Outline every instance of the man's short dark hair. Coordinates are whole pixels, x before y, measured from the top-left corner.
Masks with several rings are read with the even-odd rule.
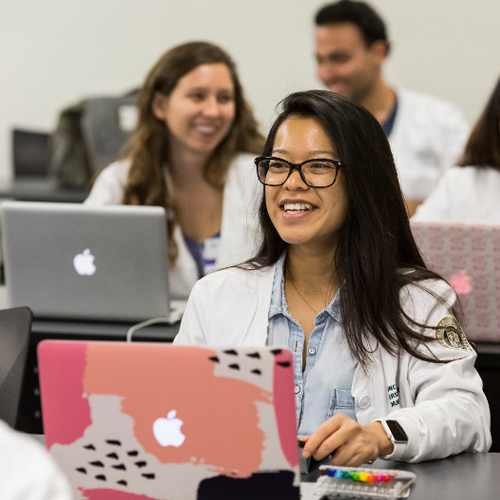
[[[373,8],[364,2],[347,0],[342,0],[332,4],[327,4],[318,11],[315,18],[315,22],[317,26],[340,23],[351,23],[359,28],[364,37],[367,47],[371,46],[376,40],[384,40],[387,44],[388,53],[390,45],[387,35],[385,24],[382,19]]]

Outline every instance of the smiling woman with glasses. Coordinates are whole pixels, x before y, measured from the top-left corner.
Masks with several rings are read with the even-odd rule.
[[[262,156],[256,159],[257,175],[264,188],[259,214],[264,239],[256,256],[244,264],[213,273],[199,281],[192,291],[175,343],[238,346],[268,345],[287,348],[293,353],[297,431],[305,443],[303,455],[320,460],[328,456],[333,464],[355,466],[380,457],[414,462],[444,457],[465,451],[486,452],[491,444],[489,407],[474,365],[476,355],[462,330],[458,300],[453,288],[426,266],[413,239],[389,144],[380,125],[368,111],[346,98],[328,91],[294,92],[282,102],[283,109],[270,130]]]

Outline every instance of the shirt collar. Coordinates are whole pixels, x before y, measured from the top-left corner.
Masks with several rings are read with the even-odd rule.
[[[269,319],[276,315],[280,314],[284,314],[283,306],[284,302],[283,300],[284,296],[284,281],[283,276],[284,264],[286,257],[287,253],[285,250],[278,260],[276,266],[272,290],[271,301],[269,312]]]
[[[397,95],[396,93],[395,103],[386,120],[382,123],[382,127],[387,137],[389,137],[391,134],[394,127],[395,122],[398,109],[398,100]]]
[[[271,301],[268,318],[270,319],[279,314],[288,315],[288,308],[286,304],[286,299],[284,291],[284,266],[287,253],[285,250],[276,263],[276,267],[272,290]],[[341,323],[340,302],[340,289],[333,299],[319,315],[327,313],[338,322]]]

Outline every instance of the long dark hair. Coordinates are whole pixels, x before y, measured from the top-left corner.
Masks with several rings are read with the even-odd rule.
[[[333,264],[338,282],[342,284],[340,292],[341,315],[348,343],[353,354],[364,367],[369,363],[371,353],[366,341],[373,336],[389,353],[396,354],[401,347],[419,359],[438,362],[435,356],[418,348],[429,341],[429,337],[418,332],[418,327],[428,326],[416,322],[404,312],[400,299],[400,291],[405,285],[416,284],[438,298],[436,294],[426,288],[423,279],[443,279],[426,267],[413,238],[390,147],[385,134],[376,119],[367,111],[352,100],[329,91],[313,90],[290,94],[282,103],[283,110],[273,124],[264,147],[264,155],[270,157],[278,128],[290,116],[313,117],[321,123],[331,139],[342,165],[342,174],[345,178],[349,204],[348,215],[341,232]],[[263,242],[250,267],[259,269],[275,263],[288,245],[279,235],[272,223],[263,200],[258,211],[263,232]],[[405,268],[411,272],[400,272]]]
[[[460,166],[492,167],[500,170],[500,77],[483,111],[475,125],[466,144],[464,152],[458,164]]]
[[[172,204],[172,197],[164,178],[163,167],[169,155],[168,131],[165,123],[154,116],[152,109],[152,103],[156,93],[160,92],[166,96],[170,95],[181,78],[200,65],[222,63],[228,68],[234,85],[235,117],[229,133],[216,148],[205,166],[203,174],[207,182],[218,189],[223,189],[228,169],[237,152],[259,153],[265,140],[258,130],[258,124],[246,99],[233,60],[223,49],[211,43],[200,41],[185,43],[174,47],[164,53],[149,72],[140,90],[138,97],[138,122],[129,146],[131,164],[122,202],[131,205],[156,205],[165,207],[169,216],[167,224],[169,256],[170,264],[174,264],[177,256],[177,246],[173,237],[176,219]]]

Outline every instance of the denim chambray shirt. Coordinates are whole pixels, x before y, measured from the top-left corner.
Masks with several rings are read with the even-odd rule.
[[[351,395],[352,383],[357,362],[351,353],[344,335],[340,313],[338,292],[329,305],[316,316],[314,329],[308,342],[305,368],[302,372],[302,356],[305,339],[304,331],[289,313],[284,290],[284,281],[283,268],[286,256],[286,251],[278,261],[274,278],[270,309],[267,344],[271,346],[286,347],[293,353],[294,365],[296,412],[298,435],[308,435],[315,431],[318,426],[335,414],[342,413],[355,419],[354,400]]]

